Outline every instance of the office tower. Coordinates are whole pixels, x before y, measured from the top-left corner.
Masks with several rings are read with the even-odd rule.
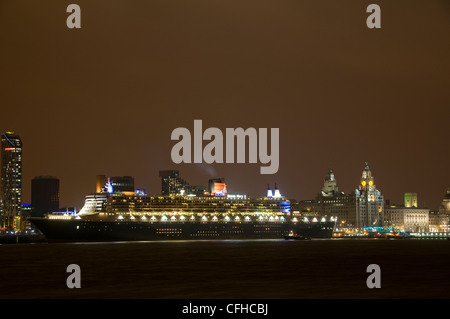
[[[21,207],[22,193],[22,142],[19,136],[13,132],[1,133],[1,187],[2,210],[1,223],[1,227],[6,229],[8,231],[20,231],[23,225],[22,222],[22,211]]]
[[[417,193],[405,193],[404,196],[404,206],[409,208],[410,207],[418,207],[418,202]]]
[[[186,181],[179,177],[179,170],[164,170],[159,172],[159,177],[161,177],[161,195],[169,195],[185,193],[189,185]]]
[[[48,213],[55,212],[59,210],[59,200],[60,196],[59,187],[59,181],[56,177],[50,176],[39,176],[32,179],[31,196],[31,204],[33,208],[32,215],[34,217],[41,217]]]

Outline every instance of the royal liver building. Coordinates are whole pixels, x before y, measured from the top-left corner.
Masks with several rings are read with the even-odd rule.
[[[371,226],[383,226],[384,214],[384,199],[380,191],[376,189],[373,176],[366,161],[365,165],[358,188],[354,193],[357,205],[356,218],[356,227],[359,228]]]
[[[383,226],[384,214],[384,199],[380,191],[376,189],[373,176],[369,168],[368,163],[365,163],[365,167],[362,173],[358,188],[349,194],[338,191],[337,182],[331,168],[324,180],[324,185],[321,192],[317,195],[314,205],[310,201],[311,206],[316,206],[307,209],[316,210],[320,216],[332,216],[337,218],[337,228],[361,228],[373,226]],[[305,210],[305,207],[300,207],[300,210]]]

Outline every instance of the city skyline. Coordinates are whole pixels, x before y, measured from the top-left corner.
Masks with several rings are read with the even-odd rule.
[[[437,209],[449,186],[448,142],[450,46],[447,35],[450,31],[450,9],[444,0],[425,6],[419,3],[378,1],[382,11],[382,29],[370,30],[365,25],[367,4],[348,1],[324,5],[315,3],[275,4],[270,2],[214,3],[200,0],[196,6],[178,0],[174,6],[161,1],[136,3],[133,7],[118,1],[111,1],[106,8],[98,3],[81,3],[83,27],[77,31],[66,28],[66,6],[61,4],[7,1],[0,4],[0,35],[5,50],[0,50],[1,65],[0,80],[2,102],[1,131],[15,131],[24,140],[23,161],[23,202],[30,202],[31,179],[42,174],[60,178],[61,206],[81,206],[85,195],[94,191],[95,175],[134,176],[136,187],[146,188],[149,193],[159,193],[159,170],[178,169],[193,185],[204,185],[209,178],[225,177],[232,193],[251,191],[250,196],[264,195],[265,185],[277,183],[288,198],[309,199],[316,195],[329,168],[333,169],[341,190],[347,193],[357,187],[363,163],[367,161],[376,177],[377,186],[391,203],[401,203],[405,192],[417,192],[420,206]],[[171,131],[178,127],[192,128],[193,119],[202,119],[205,127],[280,128],[280,170],[274,175],[259,175],[259,164],[173,164],[169,153],[175,143],[170,138]]]
[[[130,187],[134,188],[132,191],[139,189],[147,189],[141,185],[134,185],[134,176],[119,176],[117,177],[111,177],[126,183],[129,183],[128,180],[131,180],[131,184],[126,184],[126,189],[123,190],[131,191]],[[94,188],[95,190],[85,194],[83,197],[83,203],[84,201],[84,196],[94,193],[98,193],[101,186],[99,183],[99,178],[104,181],[108,180],[105,175],[96,175],[96,178]],[[257,191],[253,190],[249,191],[237,192],[234,193],[241,193],[256,198],[261,197],[265,197],[264,192],[259,189]],[[339,187],[338,179],[335,177],[335,173],[331,167],[330,167],[328,171],[323,180],[326,181],[330,178],[330,174],[332,175],[332,179],[334,183],[335,187]],[[396,205],[403,205],[404,195],[409,192],[403,192],[401,200],[393,201],[385,196],[384,195],[383,202],[386,200],[389,204]],[[160,175],[164,172],[176,172],[176,176],[180,178],[184,177],[182,173],[179,177],[179,170],[158,170],[159,176],[161,178],[165,175]],[[418,201],[418,207],[424,207],[428,208],[433,211],[437,211],[438,208],[441,203],[440,201],[435,207],[422,204]],[[282,196],[292,200],[308,200],[316,198],[317,194],[321,192],[318,190],[315,195],[309,198],[298,198],[286,196]],[[219,178],[218,176],[211,175],[208,183],[200,184],[198,185],[205,187],[205,189],[209,189],[209,183],[213,180]],[[37,179],[42,178],[46,179],[51,178],[57,180],[59,185],[59,178],[52,176],[35,176],[31,182],[33,182]],[[354,188],[348,191],[341,191],[342,193],[349,194],[362,188],[359,182]],[[153,195],[160,194],[164,194],[164,190],[160,188],[159,191],[149,192],[146,193]],[[269,188],[273,189],[277,188],[277,182],[270,183],[269,181],[268,186]],[[83,205],[76,206],[72,203],[68,203],[68,205],[62,205],[68,207],[74,207],[80,209]],[[369,163],[365,161],[364,166],[363,175],[365,171],[369,171]],[[1,135],[11,134],[20,138],[20,135],[13,132],[8,132]],[[417,204],[417,193],[413,193],[415,194],[416,206]],[[187,181],[181,180],[189,185],[189,179]],[[373,182],[373,175],[370,175],[370,177]],[[274,188],[269,187],[272,184]],[[58,198],[60,195],[58,192]],[[22,201],[24,203],[28,201]],[[198,186],[192,186],[195,187],[200,187]],[[221,179],[224,177],[219,177]],[[233,186],[230,187],[233,189]],[[210,167],[213,165],[209,165]],[[444,196],[440,197],[443,198]],[[420,193],[419,196],[420,199]]]

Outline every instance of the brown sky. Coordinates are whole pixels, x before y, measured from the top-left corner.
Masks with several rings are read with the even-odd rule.
[[[81,206],[87,193],[94,191],[95,174],[135,176],[137,187],[145,187],[150,194],[160,193],[159,169],[179,169],[183,177],[193,184],[205,185],[210,177],[225,177],[230,192],[263,195],[268,184],[277,183],[284,195],[297,199],[312,199],[321,188],[326,172],[331,167],[334,171],[341,191],[349,192],[356,188],[365,162],[369,162],[377,185],[387,200],[400,203],[404,192],[418,192],[419,204],[437,208],[450,183],[449,165],[450,47],[450,2],[446,0],[398,1],[203,0],[27,1],[0,0],[0,130],[17,132],[23,139],[23,200],[29,203],[31,179],[38,175],[55,175],[61,180],[61,206]],[[178,127],[193,128],[193,119],[202,119],[204,128],[280,127],[280,169],[276,175],[259,175],[259,164],[174,165],[170,156],[172,130]],[[80,4],[82,11],[82,29],[72,31],[66,27],[66,7],[71,3]],[[366,8],[371,2],[381,5],[382,28],[374,31],[366,27]]]

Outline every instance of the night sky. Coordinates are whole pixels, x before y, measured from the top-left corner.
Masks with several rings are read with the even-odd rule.
[[[135,187],[146,188],[149,194],[160,193],[159,170],[177,169],[191,185],[206,185],[209,178],[224,177],[230,193],[246,193],[251,196],[263,196],[268,184],[277,183],[282,194],[292,199],[311,199],[320,191],[328,169],[333,168],[340,190],[347,193],[357,188],[365,160],[369,162],[377,187],[390,202],[401,203],[405,192],[418,192],[419,205],[437,209],[450,183],[449,165],[450,73],[450,2],[445,0],[401,1],[196,0],[72,1],[48,0],[32,1],[0,0],[0,131],[13,131],[21,136],[23,143],[23,202],[30,202],[31,178],[40,175],[53,175],[61,180],[61,206],[82,206],[85,195],[94,191],[96,174],[111,176],[131,175],[135,177]],[[193,132],[193,119],[203,119],[203,127],[234,128],[280,128],[280,169],[276,175],[260,175],[260,164],[174,164],[170,158],[172,129],[185,126]],[[81,6],[81,29],[68,29],[66,8],[71,2]],[[366,8],[372,2],[381,6],[381,29],[368,29]]]

